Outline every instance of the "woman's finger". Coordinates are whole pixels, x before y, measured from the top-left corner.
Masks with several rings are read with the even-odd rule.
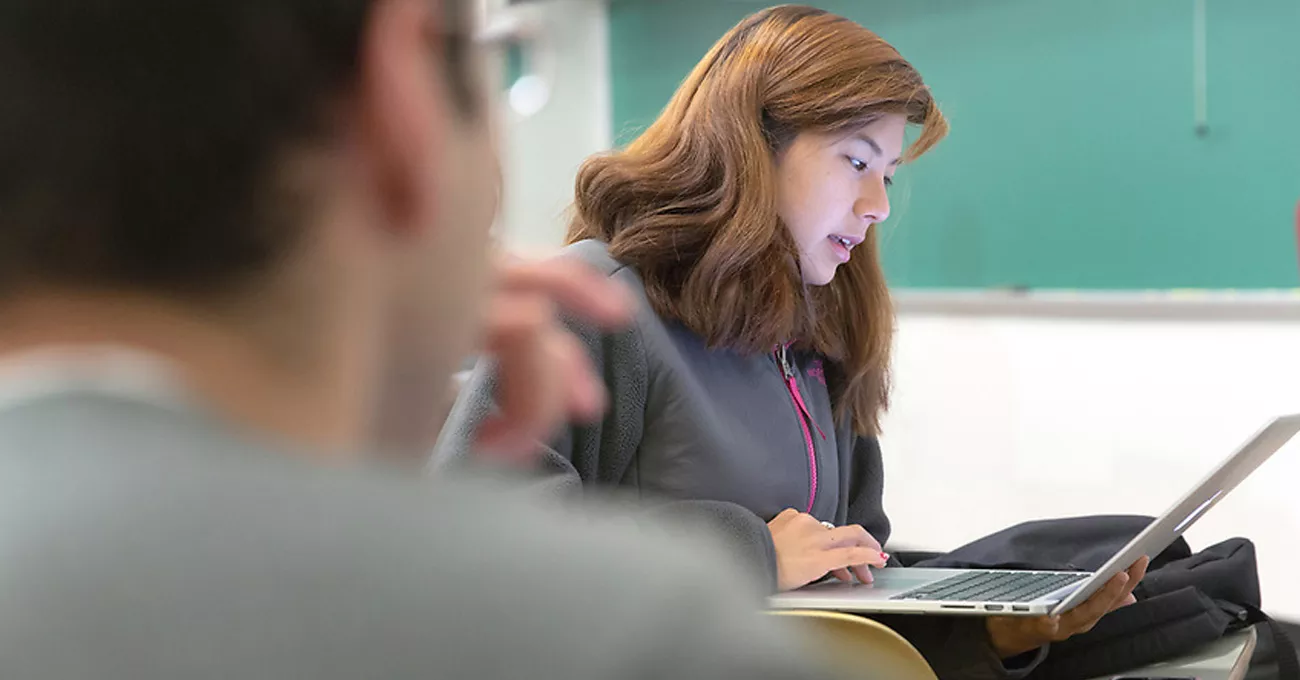
[[[881,558],[879,552],[869,548],[857,547],[847,547],[823,551],[819,556],[820,566],[824,565],[823,574],[838,569],[849,568],[859,565],[868,565],[880,567],[884,567],[884,562]]]
[[[1107,613],[1136,602],[1134,591],[1146,573],[1146,566],[1149,562],[1148,558],[1142,557],[1124,573],[1127,578],[1127,582],[1114,599]]]
[[[829,530],[830,536],[830,546],[834,548],[853,546],[858,546],[870,548],[879,553],[883,551],[878,541],[859,525],[846,525]]]
[[[1085,602],[1061,617],[1061,628],[1063,632],[1069,634],[1082,629],[1098,620],[1112,609],[1113,605],[1118,599],[1122,598],[1128,583],[1128,577],[1126,573],[1122,572],[1113,577],[1102,590],[1095,593]]]

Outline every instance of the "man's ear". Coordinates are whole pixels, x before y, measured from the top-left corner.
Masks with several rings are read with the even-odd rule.
[[[371,171],[371,176],[388,228],[400,230],[424,229],[436,198],[431,168],[436,168],[448,113],[440,104],[437,87],[439,74],[435,61],[441,53],[432,42],[439,33],[439,26],[427,0],[376,0],[372,5],[360,48],[358,100],[359,140]]]

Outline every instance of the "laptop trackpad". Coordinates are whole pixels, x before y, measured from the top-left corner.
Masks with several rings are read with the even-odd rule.
[[[807,592],[827,593],[839,591],[872,591],[873,596],[887,597],[914,589],[933,582],[965,572],[958,570],[904,568],[873,569],[874,583],[866,585],[860,584],[848,584],[832,579],[825,582],[808,586],[799,590]]]

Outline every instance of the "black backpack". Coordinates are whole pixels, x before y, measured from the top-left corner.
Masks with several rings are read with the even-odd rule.
[[[1028,677],[1043,680],[1081,680],[1118,673],[1188,654],[1232,631],[1257,626],[1257,646],[1250,677],[1256,679],[1300,680],[1300,669],[1295,648],[1282,627],[1262,613],[1254,544],[1243,538],[1230,539],[1194,554],[1181,538],[1153,559],[1147,576],[1134,592],[1139,602],[1106,615],[1092,631],[1052,645],[1049,655]],[[1029,522],[983,538],[947,554],[917,561],[910,567],[1075,570],[1096,570],[1153,520],[1145,516],[1094,516]]]

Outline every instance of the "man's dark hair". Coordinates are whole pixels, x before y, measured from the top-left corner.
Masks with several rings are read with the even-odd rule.
[[[0,4],[0,297],[28,286],[82,286],[135,289],[186,297],[220,294],[265,272],[299,240],[301,211],[288,196],[270,195],[283,154],[328,132],[330,102],[346,91],[355,78],[361,38],[372,0],[3,0]]]

